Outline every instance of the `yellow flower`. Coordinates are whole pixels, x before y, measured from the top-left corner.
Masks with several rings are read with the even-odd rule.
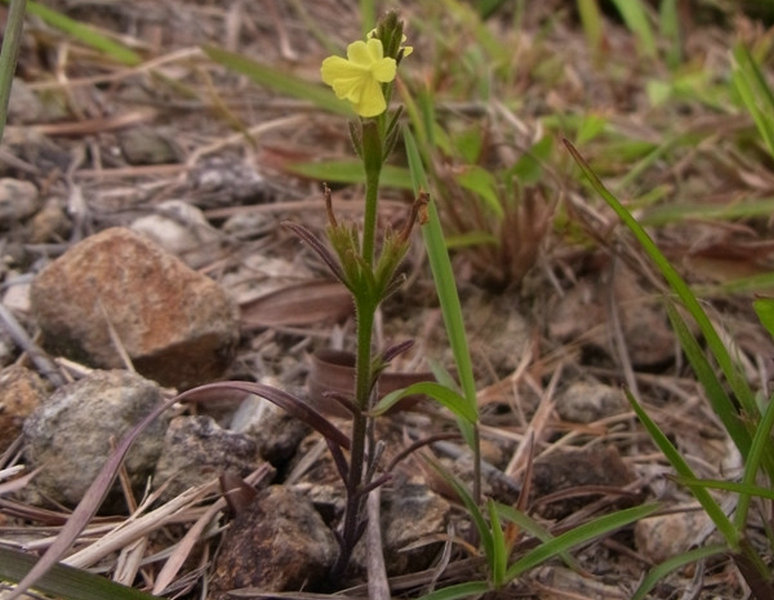
[[[386,102],[380,84],[392,81],[396,74],[396,61],[392,58],[384,57],[382,42],[377,39],[368,39],[367,42],[357,41],[350,44],[347,49],[347,59],[336,56],[327,57],[322,63],[321,72],[322,80],[332,87],[337,97],[351,102],[359,115],[365,117],[377,116],[386,110]]]

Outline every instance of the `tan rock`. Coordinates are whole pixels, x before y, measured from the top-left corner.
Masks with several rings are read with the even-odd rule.
[[[125,228],[111,228],[82,241],[41,271],[34,280],[31,291],[31,307],[43,334],[43,344],[51,352],[101,368],[114,368],[124,366],[111,337],[108,324],[112,325],[118,339],[140,373],[167,386],[188,387],[217,378],[230,361],[239,335],[234,307],[220,287],[212,280],[194,271],[144,237]]]
[[[42,379],[34,372],[22,366],[14,365],[4,369],[0,374],[0,454],[6,450],[21,433],[24,420],[39,404],[45,400],[47,394],[46,387]]]

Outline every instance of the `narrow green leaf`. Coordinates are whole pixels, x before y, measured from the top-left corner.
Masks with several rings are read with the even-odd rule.
[[[704,488],[721,490],[739,494],[744,494],[774,500],[774,489],[768,488],[737,482],[723,480],[707,479],[697,479],[682,477],[676,477],[675,481],[690,488]]]
[[[131,66],[139,64],[142,60],[138,54],[126,46],[114,40],[99,33],[92,27],[70,18],[37,2],[29,0],[27,6],[27,12],[42,19],[46,23],[70,35],[84,44],[93,48],[121,63]],[[3,0],[6,4],[9,0]]]
[[[118,600],[153,600],[157,597],[126,586],[121,585],[103,577],[89,572],[64,565],[54,565],[47,573],[39,578],[35,584],[35,589],[41,592],[67,600],[104,600],[108,598]],[[38,557],[9,548],[0,546],[0,580],[19,582],[30,571],[37,561]]]
[[[8,107],[13,79],[17,64],[18,54],[22,39],[22,33],[27,0],[10,0],[10,5],[6,17],[6,24],[3,34],[2,49],[0,53],[0,140],[2,140],[8,114]]]
[[[448,249],[464,248],[469,247],[483,245],[500,246],[500,239],[490,232],[477,230],[455,235],[450,235],[446,236],[446,245]]]
[[[680,26],[680,20],[678,11],[677,0],[661,0],[659,12],[659,20],[660,32],[663,38],[669,41],[669,48],[666,54],[666,59],[667,65],[672,69],[679,67],[682,59],[682,50]]]
[[[362,161],[352,160],[332,160],[330,161],[293,163],[287,166],[289,171],[300,176],[311,178],[330,183],[364,183],[365,179]],[[400,189],[412,189],[412,185],[409,170],[405,168],[391,165],[385,165],[382,170],[380,181],[380,187],[390,187]]]
[[[471,165],[455,175],[455,178],[462,188],[466,189],[476,194],[483,200],[486,207],[499,219],[504,218],[504,211],[497,193],[497,183],[493,174],[479,166],[475,165]]]
[[[432,382],[418,382],[407,387],[387,394],[380,400],[371,413],[374,417],[383,414],[404,397],[421,394],[429,396],[452,412],[458,417],[465,419],[472,424],[476,422],[478,416],[464,397],[453,390],[438,383]]]
[[[588,45],[595,57],[599,57],[602,48],[603,32],[603,24],[602,15],[596,0],[577,0],[577,6],[579,15],[586,39]]]
[[[774,424],[774,402],[771,397],[761,419],[758,424],[749,453],[745,462],[744,472],[742,480],[742,487],[753,487],[759,474],[759,468],[771,443],[771,431]],[[746,491],[741,493],[734,518],[734,524],[739,531],[743,531],[747,524],[747,516],[752,495]]]
[[[649,22],[647,12],[642,0],[612,0],[628,28],[634,33],[637,39],[639,51],[644,55],[653,58],[657,56],[657,48],[653,31]]]
[[[465,506],[475,525],[488,563],[490,572],[493,570],[494,545],[492,532],[478,506],[468,491],[458,478],[444,468],[439,463],[432,461],[428,462],[453,489]]]
[[[487,503],[487,507],[489,513],[492,536],[492,546],[493,548],[491,560],[491,576],[495,588],[499,588],[506,583],[505,576],[508,558],[508,551],[505,540],[503,529],[493,500],[489,499]]]
[[[732,74],[732,80],[738,93],[742,99],[770,153],[774,157],[774,94],[756,61],[745,46],[739,42],[733,49],[734,68]]]
[[[722,422],[726,430],[743,457],[747,458],[751,444],[751,436],[745,425],[738,416],[735,405],[729,397],[718,378],[713,367],[706,358],[702,349],[680,314],[671,302],[667,300],[666,305],[668,315],[672,326],[697,378],[701,384],[714,411]]]
[[[768,298],[754,300],[753,305],[754,309],[760,321],[772,337],[774,337],[774,299]]]
[[[352,117],[354,113],[349,103],[338,99],[329,88],[305,80],[277,67],[266,65],[247,58],[241,54],[230,52],[213,45],[205,45],[201,48],[212,60],[219,63],[236,72],[246,75],[259,85],[264,86],[278,93],[307,101],[326,111],[336,114]]]
[[[696,479],[692,469],[665,435],[631,394],[627,391],[626,395],[635,412],[654,442],[666,457],[679,475],[687,479]],[[692,488],[692,492],[703,508],[725,539],[733,551],[738,551],[741,535],[725,514],[722,509],[707,491],[703,488]]]
[[[469,598],[482,594],[489,591],[489,584],[484,581],[472,581],[453,585],[443,588],[422,596],[419,600],[455,600]]]
[[[627,226],[685,306],[698,325],[710,349],[738,400],[749,417],[754,420],[758,414],[758,409],[754,399],[754,395],[747,381],[732,358],[704,310],[689,287],[639,223],[614,195],[608,191],[571,142],[564,140],[566,146],[592,186]],[[774,475],[774,464],[767,459],[767,472]]]
[[[472,410],[478,413],[475,382],[459,297],[457,292],[454,275],[449,258],[435,202],[431,199],[428,205],[428,222],[421,227],[434,280],[440,303],[446,329],[455,360],[463,393]],[[421,159],[413,136],[409,130],[405,128],[404,135],[407,157],[415,193],[429,189]]]
[[[717,544],[695,549],[670,558],[652,569],[646,576],[630,600],[644,600],[649,592],[667,575],[671,572],[684,566],[691,563],[725,553],[727,549],[724,545]]]
[[[619,511],[598,518],[570,530],[540,545],[529,552],[523,557],[509,567],[505,575],[506,581],[510,581],[543,562],[576,546],[603,536],[645,517],[651,514],[661,507],[657,504],[647,504]]]
[[[732,220],[753,217],[767,217],[774,213],[774,198],[748,198],[742,197],[735,201],[719,204],[683,203],[667,204],[656,206],[646,211],[641,218],[641,224],[646,225],[659,226],[671,223],[688,220]]]
[[[501,518],[510,521],[514,523],[536,538],[543,542],[547,542],[555,538],[552,534],[536,521],[524,513],[508,505],[497,503],[496,507]],[[569,568],[579,571],[580,567],[571,555],[566,550],[558,554]]]

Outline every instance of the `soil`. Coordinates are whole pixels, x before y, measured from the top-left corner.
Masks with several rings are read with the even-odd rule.
[[[354,323],[348,303],[317,257],[281,224],[289,219],[321,235],[326,224],[321,182],[292,173],[294,162],[352,157],[344,120],[267,90],[207,59],[202,47],[211,43],[316,82],[327,42],[341,49],[361,34],[356,1],[321,2],[142,0],[132,3],[50,2],[51,6],[77,20],[113,33],[144,56],[140,67],[120,66],[31,16],[27,22],[10,119],[0,151],[0,176],[33,183],[41,201],[0,216],[3,302],[33,337],[37,327],[20,287],[75,243],[100,231],[158,213],[162,202],[180,199],[200,209],[217,235],[196,248],[195,268],[218,282],[242,309],[239,350],[222,378],[266,382],[304,394],[314,350],[353,351]],[[723,479],[739,475],[739,459],[678,347],[661,301],[666,285],[610,211],[578,183],[565,156],[562,173],[550,173],[513,218],[508,257],[482,248],[452,254],[477,377],[485,458],[491,471],[485,491],[503,503],[521,502],[551,530],[558,533],[600,514],[655,498],[665,510],[690,513],[697,507],[619,394],[621,386],[634,393],[702,478]],[[463,98],[453,81],[434,81],[451,99],[442,109],[487,131],[491,165],[509,160],[498,148],[499,136],[525,144],[537,138],[538,119],[553,112],[591,111],[609,116],[611,124],[649,139],[662,133],[652,124],[645,95],[648,67],[633,63],[627,76],[613,76],[590,56],[573,2],[525,2],[521,37],[514,36],[512,6],[488,21],[491,33],[513,42],[524,61],[555,73],[514,72],[511,121],[497,112],[503,108]],[[580,574],[553,560],[486,598],[629,598],[644,574],[662,558],[714,540],[689,518],[679,523],[684,547],[664,545],[676,532],[628,528],[574,551]],[[657,243],[693,285],[716,286],[735,277],[767,273],[771,265],[771,220],[716,222],[696,218],[654,229]],[[774,180],[762,156],[759,164],[723,145],[722,133],[751,124],[690,106],[653,119],[672,120],[674,128],[719,128],[716,155],[700,150],[680,164],[657,164],[638,181],[642,195],[647,187],[692,190],[704,200],[770,193]],[[391,372],[429,378],[434,364],[454,369],[421,239],[417,234],[403,267],[408,283],[382,306],[375,344],[382,347],[411,338],[415,344],[390,365]],[[766,396],[774,346],[753,315],[749,294],[715,295],[705,305],[744,361],[751,384]],[[721,556],[672,572],[652,591],[650,598],[747,598],[749,593],[730,558]],[[709,62],[729,49],[717,40],[739,35],[760,36],[764,24],[739,14],[734,23],[686,1],[686,51]],[[437,576],[437,586],[483,576],[461,542],[434,556],[429,572],[404,574],[393,582],[395,597],[418,597]],[[385,418],[393,445],[407,444],[423,435],[455,432],[455,419],[425,399]],[[438,13],[427,3],[402,3],[414,49],[409,77],[429,80],[456,56],[422,33],[423,12]],[[200,598],[220,548],[218,531],[212,531],[184,566],[167,597]],[[413,198],[404,189],[384,189],[380,226],[401,224]],[[362,186],[335,184],[332,202],[341,218],[360,218]],[[596,393],[614,398],[569,411],[588,416],[570,422],[557,413],[557,399],[581,385],[583,402]],[[427,448],[464,479],[469,476],[470,459],[456,442]],[[633,40],[621,24],[609,22],[605,42],[610,53],[633,54]],[[148,545],[146,557],[172,546],[185,532],[166,526]],[[621,179],[627,166],[598,149],[603,178]],[[151,560],[129,583],[150,590],[161,565]],[[16,513],[0,504],[0,542],[20,525]],[[446,227],[455,233],[468,217],[459,205],[442,213]],[[12,343],[2,362],[35,366],[25,350]],[[425,473],[428,485],[452,503],[460,504],[443,483]],[[516,531],[515,557],[535,544],[529,536]],[[13,448],[0,456],[0,471],[19,462]],[[286,477],[295,465],[284,450],[277,477]],[[463,537],[469,527],[457,507],[452,518]],[[39,526],[46,516],[31,511],[24,525]],[[639,539],[659,535],[657,553]],[[754,526],[750,542],[759,545],[760,529]],[[560,63],[544,61],[554,51]]]

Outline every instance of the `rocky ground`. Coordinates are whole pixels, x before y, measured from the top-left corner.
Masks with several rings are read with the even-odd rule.
[[[117,442],[155,406],[196,385],[225,380],[270,384],[329,410],[322,394],[352,386],[353,315],[349,297],[282,222],[289,219],[321,232],[325,217],[320,182],[291,174],[291,162],[349,154],[343,121],[263,89],[207,60],[199,46],[212,42],[315,80],[327,38],[342,46],[360,35],[356,3],[261,2],[53,3],[71,17],[116,32],[147,59],[137,67],[119,67],[32,17],[27,28],[0,161],[0,292],[0,543],[38,553],[47,548]],[[631,388],[703,477],[721,478],[738,472],[740,460],[681,355],[661,302],[662,283],[611,214],[575,184],[569,173],[551,194],[534,254],[516,279],[495,284],[480,275],[481,255],[454,254],[479,389],[487,495],[514,504],[531,473],[529,512],[557,532],[601,514],[653,498],[664,503],[663,513],[576,551],[582,574],[553,561],[532,571],[497,597],[627,599],[651,566],[713,538],[713,525],[669,475],[672,471],[636,420],[620,386]],[[234,588],[332,591],[325,577],[338,551],[333,531],[343,509],[343,490],[323,439],[302,423],[254,394],[221,391],[171,406],[138,438],[101,510],[74,546],[66,562],[170,598],[221,597]],[[435,587],[476,577],[478,564],[469,543],[470,526],[452,490],[428,465],[434,457],[464,479],[470,477],[471,458],[458,438],[434,443],[400,461],[381,493],[382,537],[393,596],[414,597]],[[376,344],[414,339],[414,347],[396,361],[381,382],[386,391],[431,377],[432,362],[453,366],[419,235],[404,265],[408,285],[381,308]],[[761,272],[769,263],[770,224],[699,222],[658,231],[667,253],[698,284],[717,270]],[[603,69],[589,69],[581,30],[567,3],[552,3],[561,14],[551,43],[578,58],[574,73],[551,92],[526,87],[523,119],[583,97],[583,103],[617,110],[623,127],[647,127],[638,109],[637,80],[605,84]],[[708,307],[742,357],[750,380],[765,392],[774,348],[742,296],[724,296]],[[743,598],[747,592],[730,561],[719,559],[676,571],[655,589],[652,598]],[[387,443],[385,465],[417,439],[456,431],[453,417],[424,398],[379,420],[378,433]],[[417,8],[404,7],[415,38],[416,77],[431,72]],[[386,190],[380,220],[383,225],[401,220],[411,199],[405,191]],[[336,211],[355,219],[361,215],[358,185],[334,189]],[[345,582],[351,597],[364,597],[365,548],[360,547]],[[550,8],[528,10],[526,24],[536,36]],[[747,177],[753,189],[769,190],[771,175],[763,168]],[[610,44],[626,44],[627,33],[613,29]],[[707,177],[712,168],[700,163],[695,176]],[[515,552],[531,546],[524,535]],[[331,417],[344,433],[348,422]]]

